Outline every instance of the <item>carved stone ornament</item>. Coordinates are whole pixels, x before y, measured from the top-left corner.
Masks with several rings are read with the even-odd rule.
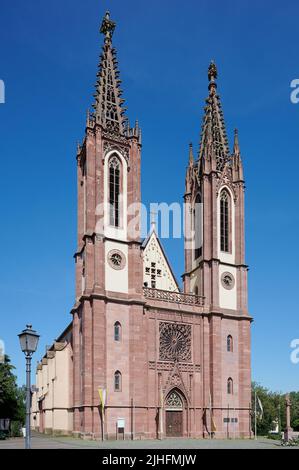
[[[174,374],[171,378],[171,384],[175,386],[177,386],[181,385],[181,379],[179,375],[178,374]]]
[[[160,337],[160,360],[170,361],[189,362],[191,361],[191,325],[177,324],[171,323],[161,322],[159,327]]]
[[[223,186],[225,185],[230,188],[231,191],[233,195],[233,198],[235,202],[237,201],[237,197],[236,184],[232,181],[231,168],[227,166],[226,166],[221,174],[217,179],[216,190],[216,195],[218,196]]]
[[[126,258],[124,254],[119,250],[110,250],[107,256],[107,260],[109,264],[112,268],[116,270],[123,270],[126,264]]]
[[[165,404],[167,408],[172,408],[181,409],[183,408],[183,404],[181,398],[177,392],[173,391],[167,396]]]
[[[110,142],[106,141],[105,141],[103,145],[104,153],[104,158],[108,152],[113,151],[118,151],[125,159],[128,165],[129,161],[129,151],[127,147],[122,146],[118,146]]]
[[[233,289],[234,285],[235,285],[235,281],[234,277],[231,273],[227,272],[224,272],[221,276],[221,281],[222,285],[225,289],[229,290]]]

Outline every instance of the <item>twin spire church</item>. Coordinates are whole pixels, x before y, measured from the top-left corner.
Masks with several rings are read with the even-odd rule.
[[[141,203],[141,131],[137,123],[132,129],[125,115],[116,54],[112,41],[115,25],[107,11],[100,27],[104,40],[97,77],[94,111],[88,115],[84,140],[77,150],[78,236],[75,256],[76,274],[76,301],[71,311],[72,321],[49,348],[37,366],[35,391],[32,398],[32,427],[40,432],[68,434],[85,437],[112,439],[139,439],[173,437],[249,437],[251,432],[250,317],[247,310],[247,269],[244,256],[244,180],[241,156],[236,130],[233,151],[229,149],[220,99],[217,90],[217,69],[212,61],[208,71],[208,94],[205,105],[199,153],[195,159],[191,146],[185,181],[185,269],[183,275],[183,291],[179,286],[155,229],[143,241],[140,236],[140,217],[135,220],[135,231],[129,229],[136,214],[129,209]],[[98,207],[110,207],[100,215]]]

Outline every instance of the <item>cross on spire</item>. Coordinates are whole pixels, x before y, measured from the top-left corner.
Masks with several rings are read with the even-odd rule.
[[[110,19],[110,12],[108,11],[106,11],[106,13],[102,21],[100,32],[101,33],[105,35],[105,43],[111,42],[112,38],[116,25],[116,23],[111,20]]]
[[[210,63],[208,71],[208,78],[210,82],[214,82],[217,78],[218,77],[218,73],[216,65],[213,59]]]

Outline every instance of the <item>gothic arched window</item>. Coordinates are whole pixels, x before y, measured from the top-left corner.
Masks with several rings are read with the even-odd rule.
[[[119,160],[114,154],[109,161],[109,197],[110,219],[110,225],[116,227],[120,227],[120,199],[121,169],[121,165]]]
[[[233,352],[233,339],[231,335],[228,335],[227,338],[227,351],[229,352]]]
[[[114,375],[114,390],[117,391],[121,391],[122,385],[122,375],[120,371],[116,371]]]
[[[114,340],[117,341],[121,341],[121,324],[118,322],[117,321],[114,325]]]
[[[165,404],[167,408],[171,408],[182,409],[183,407],[183,405],[182,400],[180,396],[176,391],[172,391],[167,397],[166,399],[166,403]]]
[[[227,382],[227,394],[233,395],[231,394],[233,394],[233,382],[232,378],[229,378]]]
[[[202,254],[202,250],[201,229],[202,231],[201,222],[201,195],[197,194],[195,201],[193,212],[194,227],[193,228],[195,236],[194,237],[194,258],[195,260],[199,258]]]
[[[231,207],[231,199],[229,194],[227,190],[222,190],[220,197],[220,248],[222,252],[230,252],[230,229]]]

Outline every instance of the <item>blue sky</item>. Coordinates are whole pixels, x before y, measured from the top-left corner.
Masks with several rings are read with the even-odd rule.
[[[228,134],[231,144],[234,127],[238,127],[246,180],[246,216],[247,262],[249,266],[249,309],[255,320],[252,329],[252,359],[253,379],[274,390],[299,390],[299,366],[290,362],[290,341],[299,337],[298,292],[298,150],[299,106],[290,102],[290,81],[299,77],[298,56],[298,29],[299,3],[285,0],[282,7],[271,1],[220,0],[210,1],[189,0],[183,3],[177,0],[147,1],[52,0],[46,3],[40,0],[1,0],[0,77],[6,84],[6,103],[0,105],[1,205],[2,225],[0,240],[2,249],[0,276],[1,314],[0,338],[4,339],[7,352],[16,366],[20,384],[24,381],[24,362],[16,334],[30,321],[41,335],[39,351],[34,358],[34,363],[71,319],[69,312],[74,302],[74,254],[76,246],[76,142],[83,137],[86,110],[91,103],[102,37],[98,33],[101,18],[108,7],[118,25],[114,37],[129,116],[132,123],[138,117],[143,132],[142,175],[142,198],[145,203],[182,201],[189,140],[197,151],[204,100],[207,94],[207,68],[211,58],[216,61],[219,73],[218,89],[222,99]],[[183,271],[183,240],[165,240],[164,245],[178,278]]]

